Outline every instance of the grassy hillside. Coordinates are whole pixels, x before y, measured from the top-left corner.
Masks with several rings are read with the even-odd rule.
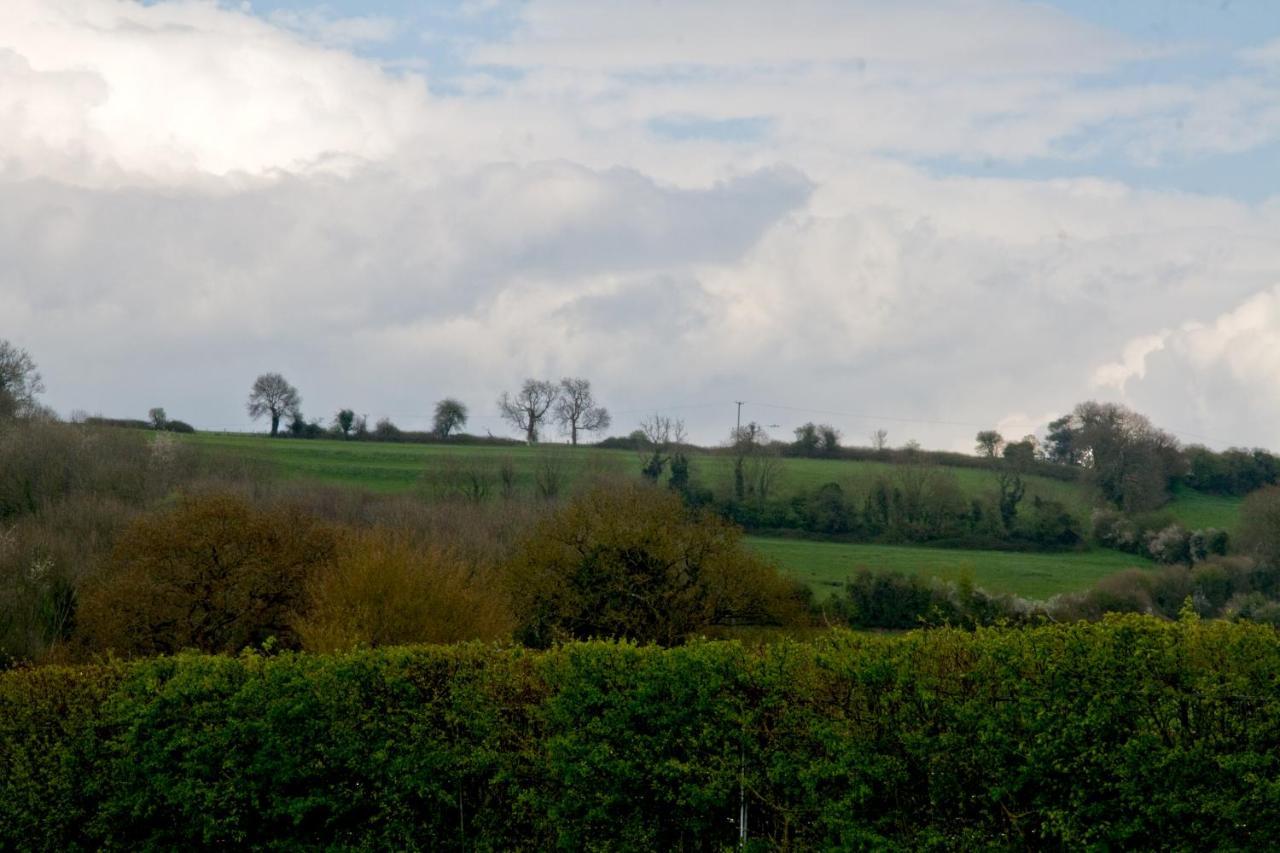
[[[450,468],[485,466],[494,472],[505,460],[514,468],[518,490],[532,492],[536,469],[552,460],[568,482],[597,472],[639,476],[640,463],[635,452],[559,445],[499,447],[306,440],[271,440],[261,436],[201,434],[187,438],[199,446],[231,451],[243,457],[270,463],[285,477],[309,478],[387,493],[434,486]],[[1085,589],[1100,578],[1135,565],[1151,565],[1143,558],[1108,550],[1062,553],[1029,553],[836,543],[821,541],[751,537],[750,544],[807,583],[821,596],[832,593],[858,568],[928,575],[953,580],[967,575],[984,589],[1042,599],[1058,593]],[[782,458],[779,495],[812,488],[835,481],[856,493],[858,484],[895,471],[891,463],[868,461]],[[1184,488],[1166,509],[1187,527],[1234,528],[1240,500],[1207,495]],[[1063,502],[1087,525],[1091,502],[1083,485],[1029,476],[1027,500],[1037,495]],[[702,452],[693,457],[693,479],[723,496],[732,489],[732,459]],[[967,494],[978,496],[993,490],[992,474],[976,468],[947,468]]]
[[[859,568],[879,572],[894,571],[953,580],[970,577],[977,586],[994,593],[1013,593],[1024,597],[1043,600],[1059,593],[1083,590],[1105,576],[1134,566],[1147,567],[1151,562],[1139,557],[1110,550],[1058,553],[1029,553],[994,551],[965,551],[934,548],[749,537],[748,542],[756,550],[775,561],[783,570],[808,584],[819,598],[835,593]]]
[[[354,485],[376,491],[401,491],[428,484],[450,465],[483,464],[496,467],[502,460],[511,460],[521,487],[532,488],[535,469],[551,457],[571,479],[597,472],[613,472],[639,476],[640,464],[636,452],[558,445],[500,447],[362,442],[331,440],[272,440],[256,435],[197,434],[186,439],[200,446],[230,450],[241,456],[274,464],[284,476],[312,477],[329,482]],[[812,489],[831,481],[850,487],[896,469],[888,462],[787,458],[780,460],[779,494]],[[1089,502],[1078,485],[1034,476],[1028,478],[1027,500],[1036,495],[1062,502],[1082,517],[1087,517]],[[726,456],[698,453],[692,459],[694,480],[722,495],[732,489],[732,459]],[[976,496],[994,489],[991,473],[974,468],[947,468],[965,491]]]
[[[1166,509],[1182,524],[1189,529],[1206,528],[1218,528],[1234,533],[1239,517],[1241,498],[1206,494],[1187,488],[1180,488],[1175,492],[1174,499]]]

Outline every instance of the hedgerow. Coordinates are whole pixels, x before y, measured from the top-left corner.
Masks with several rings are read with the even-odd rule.
[[[1280,833],[1280,636],[1268,625],[1125,617],[1026,629],[937,630],[890,636],[834,632],[814,640],[751,647],[735,642],[703,642],[672,649],[608,642],[571,643],[542,652],[479,645],[388,648],[329,655],[180,656],[78,668],[49,667],[0,673],[0,847],[45,849],[202,847],[420,849],[720,849],[737,843],[740,802],[745,799],[751,848],[1262,848]]]

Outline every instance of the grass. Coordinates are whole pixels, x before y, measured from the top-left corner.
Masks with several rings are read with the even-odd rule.
[[[540,447],[412,444],[331,440],[272,440],[260,435],[231,435],[204,433],[187,437],[194,445],[232,452],[243,457],[273,464],[283,476],[311,478],[383,492],[408,491],[438,476],[448,464],[479,464],[495,468],[503,459],[511,461],[521,488],[531,488],[536,469],[550,458],[556,461],[570,480],[594,473],[620,473],[639,476],[640,464],[636,452],[549,444]],[[894,464],[872,461],[782,458],[778,495],[811,490],[827,482],[837,482],[856,494],[859,484],[896,471]],[[1090,506],[1079,485],[1035,476],[1027,478],[1027,501],[1036,496],[1060,501],[1085,520]],[[694,480],[721,495],[731,492],[733,477],[731,457],[696,452],[691,459]],[[980,469],[946,468],[966,494],[975,496],[995,490],[991,473]]]
[[[788,574],[807,583],[821,599],[835,592],[858,570],[864,568],[877,572],[893,571],[957,580],[967,576],[978,586],[990,592],[1015,594],[1032,599],[1045,599],[1059,593],[1083,590],[1103,577],[1134,566],[1147,567],[1153,563],[1138,557],[1109,550],[1055,553],[1032,553],[993,551],[972,551],[903,546],[854,544],[820,541],[747,537],[750,546],[775,562]]]
[[[1174,499],[1167,507],[1168,511],[1184,526],[1189,529],[1216,528],[1226,530],[1230,533],[1234,533],[1238,522],[1241,498],[1212,495],[1195,491],[1187,488],[1180,488],[1175,491]]]
[[[640,463],[635,452],[547,445],[541,447],[409,444],[331,440],[273,440],[257,435],[199,434],[186,438],[198,446],[230,451],[243,457],[272,464],[282,476],[312,479],[385,493],[432,487],[450,466],[487,467],[492,473],[505,459],[515,469],[517,489],[531,494],[538,468],[555,465],[567,483],[599,472],[639,476]],[[834,543],[822,541],[752,537],[747,541],[786,570],[811,585],[820,596],[832,593],[857,568],[922,574],[952,580],[967,576],[984,589],[1042,599],[1058,593],[1085,589],[1102,577],[1132,566],[1151,564],[1138,557],[1107,550],[1061,553],[1027,553]],[[837,481],[854,494],[875,476],[892,474],[895,466],[884,462],[782,458],[778,494],[783,495]],[[1216,527],[1234,531],[1240,499],[1217,497],[1182,488],[1165,509],[1188,528]],[[1026,501],[1038,496],[1061,501],[1087,526],[1091,503],[1082,485],[1029,476]],[[724,496],[732,489],[732,459],[700,452],[692,458],[694,480]],[[979,469],[947,468],[966,495],[977,496],[994,489],[991,473]]]

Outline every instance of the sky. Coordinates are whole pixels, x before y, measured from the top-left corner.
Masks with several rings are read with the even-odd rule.
[[[469,432],[515,435],[497,416],[496,398],[529,377],[587,376],[623,435],[654,412],[682,419],[699,443],[725,441],[739,410],[781,439],[806,420],[835,424],[854,446],[885,428],[891,443],[970,451],[979,428],[1022,437],[1088,398],[1127,403],[1189,443],[1280,448],[1280,12],[1271,0],[864,0],[698,2],[694,0],[456,0],[251,0],[5,0],[0,5],[0,336],[28,350],[42,368],[46,402],[60,412],[142,418],[153,405],[205,429],[253,430],[244,401],[257,374],[280,371],[300,389],[305,414],[327,421],[339,407],[425,429],[435,401],[451,395],[470,407]]]

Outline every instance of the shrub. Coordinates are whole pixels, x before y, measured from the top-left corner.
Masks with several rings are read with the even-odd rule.
[[[241,499],[224,495],[182,498],[175,508],[139,517],[124,533],[115,547],[109,567],[86,591],[79,616],[82,635],[96,649],[111,649],[126,656],[171,653],[188,648],[214,652],[233,652],[274,638],[288,648],[297,644],[290,623],[303,601],[303,589],[310,573],[333,557],[334,533],[303,516],[287,512],[257,510]]]
[[[53,849],[258,847],[264,849],[728,849],[739,840],[738,817],[746,807],[748,849],[1270,849],[1280,827],[1280,636],[1271,626],[1127,616],[1029,629],[936,630],[889,637],[836,631],[809,643],[694,643],[674,650],[593,641],[540,652],[478,646],[376,649],[333,655],[182,656],[98,667],[44,668],[0,673],[0,849]]]
[[[677,494],[646,484],[624,483],[592,488],[539,525],[518,549],[507,573],[520,640],[541,647],[561,639],[607,636],[672,645],[709,626],[744,622],[774,624],[799,619],[801,598],[796,585],[782,579],[776,569],[742,547],[740,530],[709,514],[687,510]]]
[[[388,530],[349,532],[339,540],[332,562],[315,573],[308,585],[306,611],[293,622],[303,647],[312,651],[336,651],[357,647],[430,642],[445,643],[476,639],[496,640],[510,637],[512,624],[500,590],[486,586],[457,558],[441,550],[416,548]]]

